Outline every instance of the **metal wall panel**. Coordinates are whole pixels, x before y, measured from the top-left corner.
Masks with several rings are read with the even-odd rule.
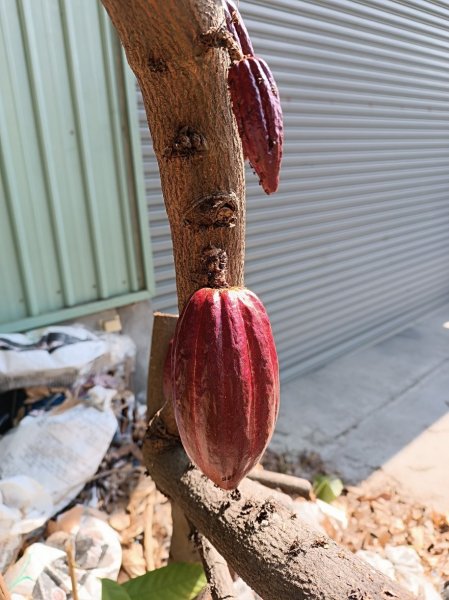
[[[285,152],[279,192],[267,198],[249,169],[247,173],[248,211],[246,283],[262,298],[269,311],[275,333],[284,380],[315,367],[362,344],[373,342],[394,332],[447,299],[449,283],[449,8],[431,1],[354,0],[241,0],[240,8],[253,39],[255,50],[270,63],[280,89],[286,127]],[[145,171],[157,282],[156,308],[171,311],[176,310],[174,279],[169,233],[159,187],[157,170],[146,130],[144,111],[140,103]]]
[[[0,325],[3,331],[27,328],[116,305],[149,296],[151,273],[148,246],[148,231],[142,232],[134,223],[145,202],[141,169],[128,172],[127,165],[141,166],[141,145],[132,140],[138,130],[134,80],[122,61],[122,53],[106,13],[99,3],[88,0],[78,0],[76,8],[71,0],[0,0],[0,77],[2,88],[0,99],[0,291]]]

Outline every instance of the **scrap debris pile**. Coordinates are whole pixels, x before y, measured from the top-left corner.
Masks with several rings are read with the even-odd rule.
[[[122,560],[117,580],[121,583],[167,564],[172,527],[170,503],[156,488],[154,482],[146,474],[142,462],[141,447],[145,430],[145,418],[138,417],[131,422],[131,439],[118,439],[113,442],[101,463],[95,476],[90,479],[74,501],[74,505],[90,505],[94,504],[117,534],[122,548]]]
[[[131,388],[131,376],[134,366],[135,346],[130,338],[118,334],[94,333],[80,326],[50,328],[26,334],[1,334],[0,339],[0,428],[0,453],[2,457],[0,468],[0,570],[14,599],[62,597],[61,590],[70,598],[75,563],[79,600],[101,597],[101,578],[117,579],[130,544],[131,531],[127,532],[123,549],[115,529],[107,523],[109,514],[121,507],[131,506],[129,526],[136,537],[142,534],[136,520],[143,521],[142,511],[146,510],[150,496],[153,503],[159,501],[152,488],[150,495],[141,464],[140,446],[143,435],[145,406],[137,402]],[[158,549],[162,562],[164,545],[162,539]],[[142,499],[142,485],[146,490]]]
[[[107,577],[121,583],[167,564],[172,528],[170,504],[145,473],[141,449],[146,428],[145,405],[136,401],[131,389],[131,375],[135,350],[132,340],[120,335],[98,335],[76,328],[53,328],[32,342],[40,355],[34,361],[36,372],[27,371],[25,356],[32,348],[18,351],[16,346],[27,342],[21,338],[0,340],[0,432],[0,455],[0,570],[15,600],[52,597],[56,587],[70,597],[75,566],[79,599],[101,598],[100,579]],[[439,514],[406,498],[394,489],[376,489],[364,483],[359,487],[348,487],[332,505],[313,497],[307,500],[290,492],[272,491],[276,498],[301,517],[409,588],[421,600],[446,600],[443,589],[449,580],[449,514]],[[326,472],[318,454],[305,455],[294,461],[267,452],[261,482],[272,471],[310,477]],[[258,598],[241,580],[237,580],[235,590],[238,600],[254,600]],[[15,372],[6,378],[1,375],[14,364]],[[52,358],[58,369],[56,378],[51,363]]]

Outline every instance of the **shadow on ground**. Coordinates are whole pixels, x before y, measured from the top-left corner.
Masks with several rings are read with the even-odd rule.
[[[385,476],[393,479],[421,500],[432,503],[438,509],[449,510],[449,377],[449,329],[443,326],[449,319],[449,305],[445,305],[430,316],[412,325],[400,333],[369,348],[365,348],[346,356],[283,386],[281,393],[281,410],[275,435],[271,447],[274,451],[294,454],[312,450],[319,453],[329,468],[339,473],[345,482],[355,484],[365,479],[380,468]]]

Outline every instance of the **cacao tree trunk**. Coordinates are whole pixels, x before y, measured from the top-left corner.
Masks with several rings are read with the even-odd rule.
[[[224,12],[214,0],[102,0],[125,48],[128,61],[137,78],[141,89],[154,148],[160,170],[162,190],[172,233],[179,310],[194,291],[208,283],[215,254],[227,257],[227,283],[238,286],[243,284],[245,213],[244,171],[240,141],[234,123],[226,86],[226,75],[229,59],[226,53],[212,48],[201,41],[202,34],[223,24]],[[174,532],[170,553],[172,560],[199,560],[198,555],[186,536],[189,526],[177,507],[173,506]],[[149,385],[149,415],[153,415],[159,407]],[[161,365],[152,363],[150,370],[162,374]]]
[[[227,257],[227,283],[236,287],[243,284],[245,201],[243,160],[240,142],[232,114],[226,82],[229,58],[226,52],[203,42],[203,34],[222,25],[226,21],[220,3],[214,0],[102,0],[117,30],[129,63],[137,78],[141,89],[156,156],[159,164],[163,195],[172,233],[179,306],[180,310],[192,292],[208,284],[211,268],[210,247],[226,252]]]
[[[240,143],[231,111],[226,81],[229,58],[223,50],[212,47],[210,31],[225,23],[221,0],[102,0],[117,30],[141,89],[160,171],[163,194],[172,233],[179,306],[180,310],[195,290],[208,284],[215,277],[225,277],[229,286],[243,285],[245,209],[243,161]],[[169,408],[165,419],[164,410],[153,419],[145,444],[145,464],[159,488],[179,505],[191,523],[210,540],[230,565],[266,600],[343,600],[410,600],[411,596],[387,578],[324,536],[319,535],[274,501],[262,500],[247,479],[234,493],[222,491],[190,464],[180,445]],[[227,263],[226,275],[222,265]]]

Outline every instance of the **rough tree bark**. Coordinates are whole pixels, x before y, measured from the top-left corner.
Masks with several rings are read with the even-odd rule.
[[[262,498],[254,483],[246,478],[234,492],[222,491],[191,465],[176,439],[167,439],[165,450],[158,435],[159,427],[156,417],[149,432],[144,450],[145,462],[157,484],[166,495],[175,499],[189,520],[206,536],[234,570],[265,600],[411,600],[412,596],[391,580],[327,537],[319,533],[273,499]]]
[[[224,24],[223,8],[214,0],[102,0],[118,32],[130,65],[134,72],[141,88],[156,156],[159,164],[163,194],[172,234],[179,308],[195,290],[207,284],[223,255],[214,254],[211,247],[224,251],[227,256],[227,283],[238,286],[243,284],[245,200],[243,160],[241,146],[233,118],[227,89],[226,76],[229,59],[227,53],[203,42],[202,34]]]
[[[225,76],[230,59],[224,51],[206,44],[207,32],[224,24],[224,16],[220,0],[102,0],[115,26],[142,91],[155,151],[159,163],[163,193],[172,232],[179,304],[180,310],[192,292],[222,277],[227,263],[226,283],[238,286],[243,285],[245,207],[243,163],[241,148],[231,111]],[[193,525],[209,539],[228,562],[264,599],[351,600],[397,599],[408,600],[411,596],[388,579],[327,538],[317,534],[274,501],[261,500],[248,480],[244,481],[238,490],[230,493],[219,489],[191,466],[171,428],[172,415],[163,409],[153,419],[145,445],[145,462],[158,487],[180,506]]]

